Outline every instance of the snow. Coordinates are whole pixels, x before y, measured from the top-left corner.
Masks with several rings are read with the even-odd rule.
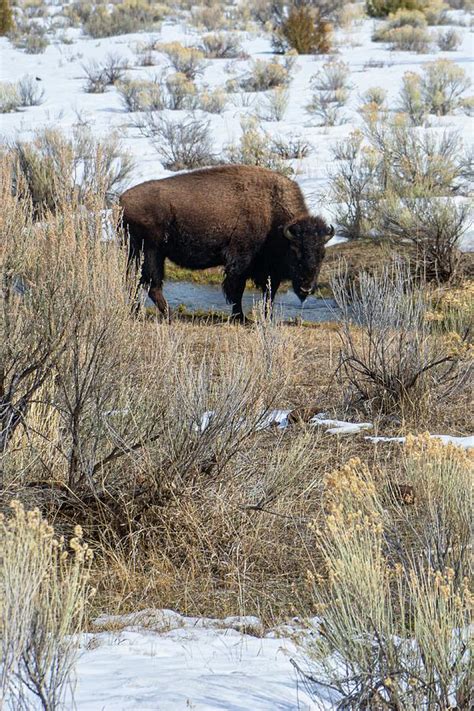
[[[474,436],[467,436],[463,437],[459,436],[443,435],[434,434],[430,437],[440,440],[443,444],[451,444],[466,449],[474,448]],[[405,437],[397,437],[375,436],[369,436],[364,438],[375,443],[382,442],[393,442],[404,443],[406,439]]]
[[[136,67],[135,45],[153,38],[165,42],[177,40],[187,45],[198,44],[201,34],[193,27],[184,23],[166,21],[159,31],[138,33],[102,39],[93,39],[83,35],[79,29],[60,30],[43,54],[30,55],[13,47],[5,36],[0,38],[0,80],[17,81],[26,74],[39,78],[45,93],[44,104],[1,116],[0,134],[6,139],[31,138],[37,128],[54,125],[70,133],[80,121],[90,125],[96,137],[104,137],[116,130],[137,162],[129,183],[164,177],[170,174],[161,164],[152,146],[134,125],[136,115],[124,111],[117,89],[111,86],[102,94],[89,94],[84,91],[85,75],[83,67],[93,61],[101,62],[109,54],[119,55],[130,63],[126,75],[132,78],[153,78],[167,67],[167,57],[157,52],[155,67]],[[329,57],[299,56],[292,70],[289,105],[284,120],[279,122],[260,121],[261,127],[273,135],[293,138],[300,136],[313,147],[306,159],[292,161],[297,181],[305,194],[309,207],[330,220],[334,218],[334,207],[327,199],[328,173],[333,167],[331,146],[362,124],[357,110],[361,94],[370,87],[381,86],[387,90],[389,107],[396,106],[403,74],[408,71],[420,71],[427,62],[442,58],[452,59],[473,78],[473,50],[468,15],[452,11],[451,16],[457,24],[456,31],[463,37],[459,49],[453,52],[433,52],[425,54],[387,50],[383,43],[372,43],[371,38],[375,22],[369,19],[356,23],[351,29],[336,31],[337,59],[349,63],[352,88],[348,104],[345,108],[346,122],[334,127],[320,126],[305,110],[310,94],[310,79]],[[197,79],[198,86],[221,87],[227,79],[245,73],[254,58],[269,59],[271,51],[270,36],[238,32],[244,50],[250,57],[244,60],[208,60],[203,75]],[[225,146],[240,137],[242,118],[251,114],[262,104],[263,94],[246,95],[250,105],[243,106],[240,94],[234,94],[222,115],[199,114],[210,121],[215,151],[219,154]],[[471,119],[460,112],[444,117],[430,117],[429,122],[434,131],[455,130],[463,135],[466,151],[472,142]],[[463,249],[474,249],[474,230],[469,227],[462,239]],[[184,112],[164,111],[176,119],[184,117]],[[329,245],[336,244],[342,239],[337,235]],[[65,35],[69,43],[61,41]]]
[[[102,631],[83,635],[81,655],[77,667],[77,684],[75,696],[78,711],[179,711],[189,709],[200,711],[222,710],[235,711],[308,711],[312,709],[332,708],[332,705],[315,705],[300,684],[290,660],[299,657],[300,651],[289,635],[296,627],[288,625],[286,636],[281,636],[278,629],[265,633],[258,618],[240,617],[221,619],[184,617],[170,610],[150,610],[130,616],[98,619],[98,627],[122,625],[121,631]]]

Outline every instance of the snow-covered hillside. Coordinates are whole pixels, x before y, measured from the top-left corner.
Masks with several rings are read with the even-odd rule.
[[[36,78],[44,93],[44,102],[40,105],[0,116],[1,134],[4,138],[29,137],[38,128],[52,125],[67,131],[80,123],[89,125],[98,138],[116,131],[135,158],[136,163],[131,179],[131,184],[171,174],[163,166],[148,139],[134,126],[136,115],[125,111],[118,90],[112,86],[103,93],[86,93],[84,65],[102,61],[110,54],[123,58],[128,65],[126,76],[133,79],[151,79],[170,66],[166,56],[155,51],[155,66],[145,67],[137,66],[136,45],[152,39],[161,42],[179,41],[186,46],[197,45],[202,35],[194,26],[170,21],[164,22],[159,32],[146,32],[94,40],[75,28],[64,29],[42,54],[31,55],[14,48],[5,37],[0,38],[0,81],[17,81],[27,74]],[[287,139],[301,136],[312,149],[307,157],[291,162],[310,206],[331,218],[331,208],[326,199],[328,171],[333,163],[331,147],[362,123],[357,109],[363,93],[370,87],[381,87],[387,91],[387,104],[391,109],[396,106],[403,76],[407,71],[421,71],[426,63],[443,58],[453,61],[474,77],[473,37],[466,12],[451,11],[450,17],[463,41],[456,51],[417,54],[413,52],[389,51],[384,43],[370,41],[374,28],[381,23],[370,19],[359,20],[348,30],[337,29],[335,36],[335,57],[350,66],[350,98],[343,110],[345,122],[334,127],[321,126],[305,109],[311,97],[310,81],[329,56],[299,56],[291,70],[290,97],[284,120],[275,122],[260,121],[260,126],[273,136],[281,136]],[[242,75],[255,59],[270,60],[272,53],[271,37],[263,33],[237,32],[247,59],[207,59],[204,73],[195,80],[198,86],[223,87],[229,79]],[[220,114],[197,113],[210,122],[214,151],[219,155],[225,146],[240,139],[242,118],[257,113],[265,98],[263,91],[244,95],[240,92],[230,94],[226,109]],[[430,116],[429,124],[437,130],[453,129],[462,133],[466,149],[472,141],[472,120],[461,112],[443,117]],[[184,117],[187,112],[164,110],[172,118]]]

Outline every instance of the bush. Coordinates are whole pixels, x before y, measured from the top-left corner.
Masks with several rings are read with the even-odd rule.
[[[17,84],[17,88],[21,103],[21,105],[27,107],[40,105],[43,101],[44,95],[44,90],[40,87],[31,75],[26,75],[20,79]]]
[[[227,101],[227,97],[226,92],[222,89],[217,88],[213,90],[204,90],[199,95],[199,108],[203,111],[215,114],[221,114],[225,109]]]
[[[430,48],[432,40],[431,36],[423,27],[414,27],[409,25],[405,25],[394,29],[387,29],[379,39],[389,44],[391,49],[405,51],[413,51],[419,53],[427,53]]]
[[[199,74],[203,72],[205,64],[204,59],[204,55],[199,49],[192,47],[184,47],[180,42],[172,42],[172,43],[157,45],[157,49],[168,57],[169,62],[176,72],[182,74],[188,79],[193,80]]]
[[[447,282],[457,274],[461,259],[461,254],[458,248],[460,239],[469,223],[469,209],[464,205],[460,205],[449,199],[423,197],[401,199],[387,196],[378,203],[377,211],[380,227],[385,238],[391,241],[395,246],[405,245],[411,255],[415,269],[426,281]]]
[[[101,4],[91,7],[83,16],[83,23],[84,31],[94,38],[109,37],[115,35],[126,34],[152,28],[163,18],[165,7],[155,4],[151,5],[144,0],[125,0],[121,3],[107,6]]]
[[[381,87],[371,87],[365,91],[361,98],[361,111],[370,110],[379,110],[385,108],[385,103],[387,95],[386,90]]]
[[[462,37],[457,31],[452,28],[450,28],[442,32],[439,32],[437,36],[437,42],[438,48],[442,51],[454,51],[458,49],[462,42]]]
[[[242,56],[242,49],[238,37],[230,33],[226,32],[227,33],[218,33],[208,34],[202,37],[201,42],[201,50],[206,57],[211,58],[236,58]]]
[[[54,537],[54,531],[41,516],[39,510],[25,512],[20,503],[15,501],[11,503],[11,516],[0,515],[0,644],[2,663],[0,674],[0,696],[13,708],[32,708],[33,698],[43,709],[56,709],[72,702],[70,696],[79,643],[78,633],[82,631],[87,603],[91,591],[88,581],[92,555],[87,545],[82,540],[82,531],[79,525],[68,545]]]
[[[34,140],[30,143],[18,140],[13,144],[12,149],[17,167],[16,184],[24,190],[39,213],[46,209],[54,211],[58,197],[64,196],[65,201],[72,200],[86,192],[104,190],[111,198],[115,192],[121,191],[133,167],[131,157],[123,150],[117,137],[113,135],[104,141],[96,140],[89,130],[77,130],[71,139],[66,138],[59,130],[45,129],[36,132]]]
[[[466,186],[461,142],[457,132],[446,132],[441,135],[428,132],[419,133],[402,121],[392,123],[388,117],[383,117],[379,120],[371,121],[366,126],[366,134],[373,147],[377,151],[383,171],[381,183],[384,189],[401,197],[451,196],[461,192]]]
[[[290,49],[294,49],[300,54],[326,54],[331,51],[332,43],[332,25],[321,17],[319,10],[305,5],[299,7],[292,7],[287,17],[280,23],[271,41],[277,51],[284,52]]]
[[[140,130],[149,138],[161,159],[165,168],[172,170],[181,170],[198,168],[211,165],[216,161],[212,149],[212,139],[208,123],[193,117],[189,117],[184,120],[173,121],[153,112],[147,112],[144,123]]]
[[[436,61],[427,63],[424,68],[424,75],[422,81],[422,93],[424,102],[429,112],[438,115],[444,116],[460,107],[462,100],[462,95],[471,84],[471,82],[463,68],[458,66],[450,60],[445,59],[441,59]]]
[[[422,81],[420,75],[415,72],[407,72],[403,75],[402,82],[402,87],[400,91],[400,99],[399,110],[407,116],[413,126],[421,126],[425,121],[428,111],[423,97],[422,86]]]
[[[431,405],[453,391],[454,385],[462,383],[462,374],[459,368],[463,355],[459,352],[455,352],[440,338],[434,336],[428,319],[429,303],[423,290],[415,286],[408,266],[397,264],[383,269],[379,275],[360,273],[358,283],[348,285],[345,274],[336,275],[332,282],[334,297],[341,311],[342,322],[339,332],[341,348],[339,369],[349,386],[352,404],[372,413],[398,414],[418,418],[426,414]]]
[[[374,229],[374,221],[376,203],[380,199],[382,180],[382,170],[380,158],[371,148],[363,146],[363,135],[359,132],[354,132],[345,140],[336,145],[333,151],[333,156],[337,163],[330,176],[330,186],[331,198],[337,205],[337,211],[336,216],[338,228],[338,233],[350,239],[368,238]]]
[[[208,31],[212,31],[221,28],[225,25],[225,18],[222,9],[219,5],[214,5],[214,6],[198,8],[194,9],[192,13],[192,19],[195,25],[199,27],[203,27]]]
[[[0,36],[8,34],[13,28],[13,16],[9,0],[0,0]]]
[[[28,23],[24,25],[17,24],[10,37],[12,44],[17,48],[22,49],[29,54],[38,54],[43,53],[48,46],[49,42],[46,36],[46,29],[41,25],[34,23]]]
[[[126,61],[118,55],[109,53],[105,58],[103,62],[99,63],[95,61],[91,61],[88,65],[81,65],[86,75],[87,81],[85,89],[88,93],[103,93],[108,85],[112,85],[122,80],[127,65]]]
[[[21,104],[21,100],[17,84],[9,82],[0,82],[0,114],[17,111]]]
[[[168,93],[167,108],[174,110],[191,110],[196,108],[198,102],[196,85],[183,73],[177,72],[166,77],[165,84]]]
[[[332,126],[343,122],[344,118],[341,114],[341,109],[347,102],[351,86],[348,80],[350,72],[348,65],[343,62],[332,60],[324,65],[318,73],[312,77],[311,84],[313,91],[312,102],[305,108],[308,112],[317,115],[322,121],[322,125],[328,125]]]
[[[391,14],[395,13],[399,10],[413,10],[422,11],[426,4],[426,0],[366,0],[366,9],[369,16],[374,17],[385,17]]]
[[[403,548],[397,536],[393,539],[391,512],[384,507],[376,488],[375,479],[359,460],[353,459],[345,466],[326,478],[325,509],[329,513],[322,522],[315,522],[323,553],[325,578],[313,575],[314,603],[322,620],[306,643],[309,669],[303,675],[310,689],[330,688],[332,700],[338,708],[444,709],[454,706],[468,708],[470,664],[468,645],[469,611],[472,601],[467,579],[459,580],[451,567],[436,568],[425,547],[423,562],[418,559],[413,530],[407,545],[407,560],[400,563],[399,554]],[[445,461],[467,458],[452,448],[445,455]],[[432,460],[428,455],[425,468],[429,470]],[[456,509],[450,509],[450,516],[456,517]],[[462,496],[465,483],[456,494]],[[461,467],[467,470],[469,466],[465,460]]]
[[[276,60],[266,61],[258,59],[253,61],[250,72],[239,80],[238,84],[243,91],[254,92],[265,91],[279,87],[286,86],[290,80],[289,72],[285,67]]]
[[[265,104],[260,107],[259,113],[262,120],[269,121],[279,121],[283,120],[285,114],[289,103],[289,93],[287,89],[283,87],[279,87],[267,93]]]
[[[165,98],[163,92],[163,88],[159,80],[148,81],[146,80],[132,80],[128,79],[117,84],[117,89],[121,97],[124,106],[126,110],[132,112],[152,110],[159,110],[165,108]]]
[[[287,176],[292,174],[293,170],[272,147],[272,141],[270,135],[258,129],[258,122],[256,118],[251,118],[242,122],[242,134],[239,143],[227,146],[226,153],[226,160],[231,163],[259,166],[279,172]]]
[[[311,151],[311,146],[301,137],[296,137],[288,139],[279,136],[275,136],[272,141],[271,146],[271,151],[284,160],[288,160],[295,159],[300,160],[307,157]]]

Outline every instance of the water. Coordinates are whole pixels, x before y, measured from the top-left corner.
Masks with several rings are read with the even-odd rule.
[[[171,309],[175,309],[180,305],[184,305],[189,312],[198,311],[217,311],[230,314],[231,308],[225,299],[220,286],[216,285],[197,284],[188,282],[166,282],[163,291]],[[290,290],[286,292],[278,293],[275,302],[276,315],[285,320],[300,318],[306,321],[315,322],[333,321],[338,319],[338,310],[334,300],[317,298],[309,296],[302,306],[295,294]],[[244,313],[248,313],[261,299],[259,292],[246,291],[243,298]],[[151,300],[147,298],[147,305],[152,306]]]

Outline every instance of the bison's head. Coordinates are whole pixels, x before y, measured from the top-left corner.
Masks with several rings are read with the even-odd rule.
[[[325,253],[325,244],[334,234],[334,228],[331,224],[329,227],[322,217],[304,217],[287,224],[284,228],[284,236],[288,239],[290,247],[290,272],[293,288],[296,294],[302,302],[315,291],[320,269]]]

